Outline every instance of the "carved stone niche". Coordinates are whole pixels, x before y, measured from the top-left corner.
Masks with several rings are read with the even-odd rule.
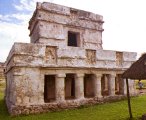
[[[88,50],[90,49],[86,50],[86,62],[89,64],[96,64],[96,50]]]
[[[57,48],[53,46],[46,46],[45,53],[45,63],[48,64],[53,64],[53,65],[57,63],[57,61],[56,52]]]
[[[118,66],[122,66],[123,60],[123,53],[121,52],[116,52],[116,65]]]

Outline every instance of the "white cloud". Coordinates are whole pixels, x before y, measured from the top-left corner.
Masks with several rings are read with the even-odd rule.
[[[1,36],[0,41],[0,61],[5,61],[11,48],[15,41],[16,42],[29,42],[30,40],[29,36],[28,23],[32,15],[32,9],[35,9],[35,7],[33,8],[32,2],[27,2],[27,0],[21,0],[19,5],[17,5],[23,8],[21,9],[17,8],[20,10],[22,10],[14,14],[12,14],[0,15],[0,38]],[[25,12],[26,10],[30,11],[29,14]]]
[[[31,11],[29,12],[33,11],[34,7],[35,7],[34,0],[29,1],[31,0],[20,0],[20,3],[18,4],[13,4],[15,8],[19,11],[26,11],[24,10],[29,11]]]
[[[25,25],[27,21],[28,22],[32,15],[33,14],[26,14],[22,13],[24,14],[18,13],[17,14],[5,15],[0,15],[0,21],[8,22],[12,22],[12,23],[16,21],[16,20],[19,21],[15,24],[20,24],[25,23]]]
[[[0,21],[4,21],[3,20],[7,21],[11,21],[10,15],[0,15]]]
[[[32,14],[23,14],[17,13],[19,14],[12,14],[11,16],[19,20],[21,20],[21,23],[25,24],[27,24],[31,17]],[[26,22],[27,22],[27,23],[26,23]]]
[[[28,11],[33,12],[36,6],[36,2],[53,2],[53,0],[20,0],[20,3],[18,4],[13,4],[15,8],[19,11]]]
[[[27,30],[28,25],[18,24],[18,25],[13,23],[1,22],[0,23],[0,37],[1,35],[0,42],[0,61],[5,61],[11,48],[15,41],[16,42],[29,42],[30,40],[29,35],[28,37],[29,33],[28,28]]]

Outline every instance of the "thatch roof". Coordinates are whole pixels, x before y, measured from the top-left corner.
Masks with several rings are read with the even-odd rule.
[[[125,71],[122,75],[123,78],[136,79],[146,79],[146,54],[144,54],[138,59],[140,60],[138,60],[132,64],[130,68]]]

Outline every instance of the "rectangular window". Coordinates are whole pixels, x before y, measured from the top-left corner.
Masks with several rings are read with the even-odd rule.
[[[68,46],[78,47],[79,45],[79,33],[72,32],[68,31]]]

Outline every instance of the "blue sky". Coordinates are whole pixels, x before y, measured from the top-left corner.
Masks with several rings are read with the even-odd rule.
[[[15,0],[0,0],[0,14],[3,15],[12,14],[13,13],[17,13],[17,11],[14,7],[13,4],[14,2],[17,3],[20,1],[18,0],[13,1]]]
[[[6,59],[11,48],[15,41],[16,42],[29,42],[29,32],[27,26],[28,28],[28,22],[31,17],[31,16],[35,7],[32,6],[31,5],[29,0],[0,0],[0,62],[4,62]],[[35,6],[35,4],[33,5]],[[32,9],[33,7],[34,9]]]
[[[17,23],[21,22],[21,19],[18,19],[20,18],[15,16],[18,15],[21,13],[22,15],[25,14],[29,14],[33,11],[25,9],[24,8],[23,6],[25,5],[20,5],[24,2],[20,2],[24,0],[0,0],[0,15],[4,17],[0,17],[0,21],[4,22],[8,22]]]
[[[129,51],[138,52],[138,54],[140,54],[146,51],[145,43],[146,39],[146,17],[145,13],[146,9],[145,4],[146,6],[146,0],[91,0],[78,0],[0,0],[0,62],[4,62],[6,59],[11,48],[15,41],[16,42],[30,42],[28,26],[28,23],[35,9],[37,1],[42,2],[51,2],[67,6],[84,10],[92,12],[98,14],[103,15],[103,18],[105,22],[103,26],[104,30],[103,35],[102,41],[103,39],[103,48],[108,50]]]

